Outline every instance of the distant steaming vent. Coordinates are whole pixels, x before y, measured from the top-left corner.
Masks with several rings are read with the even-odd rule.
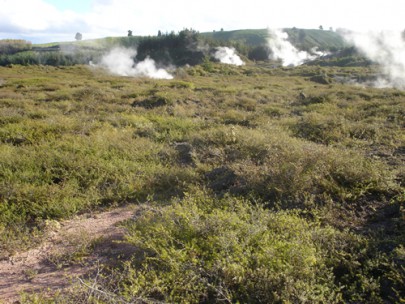
[[[277,60],[281,60],[283,66],[295,66],[300,65],[307,61],[316,59],[318,56],[307,53],[309,52],[301,51],[294,47],[288,40],[288,34],[277,29],[268,29],[269,33],[268,45],[271,51],[270,59]]]
[[[343,33],[343,35],[348,41],[352,43],[367,57],[381,66],[381,74],[378,80],[373,84],[378,87],[393,87],[403,89],[405,89],[405,48],[404,33],[399,31],[391,31],[369,32],[364,33],[348,31]]]
[[[100,66],[107,68],[110,72],[114,74],[123,76],[142,77],[146,77],[158,79],[171,79],[174,77],[165,70],[161,68],[157,68],[156,64],[154,60],[148,57],[144,60],[140,62],[135,63],[134,59],[137,53],[135,49],[117,48],[113,48],[109,53],[104,56],[101,60]]]
[[[224,47],[218,47],[214,55],[214,57],[220,61],[222,63],[233,65],[240,66],[245,64],[237,54],[234,48]]]

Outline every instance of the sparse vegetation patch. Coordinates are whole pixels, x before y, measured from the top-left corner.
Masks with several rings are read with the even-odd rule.
[[[112,267],[102,266],[96,276],[89,274],[70,290],[55,295],[48,301],[97,303],[144,302],[214,303],[218,302],[365,303],[398,303],[403,301],[405,224],[404,212],[404,93],[396,89],[366,88],[336,81],[337,77],[367,77],[375,73],[374,67],[325,67],[305,65],[296,68],[275,66],[268,62],[250,63],[240,67],[220,64],[207,59],[192,67],[184,66],[175,79],[165,80],[111,76],[104,71],[83,66],[62,67],[14,65],[0,68],[0,257],[6,259],[40,242],[46,231],[46,223],[65,220],[79,214],[126,204],[144,204],[134,217],[125,223],[126,245],[132,248],[131,255],[121,259]],[[91,251],[94,241],[75,242],[72,238],[73,254],[49,254],[49,261],[60,267],[80,263]],[[46,295],[26,295],[24,302],[46,301]],[[37,273],[27,269],[26,276],[34,280]]]

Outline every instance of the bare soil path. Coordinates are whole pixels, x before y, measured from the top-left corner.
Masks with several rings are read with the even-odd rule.
[[[131,218],[136,210],[136,206],[128,206],[97,214],[86,214],[73,219],[61,222],[48,222],[49,226],[44,240],[40,245],[25,252],[18,253],[6,260],[0,261],[0,303],[18,303],[21,292],[28,293],[46,291],[51,293],[69,286],[80,277],[93,270],[100,263],[111,262],[120,256],[130,254],[133,249],[129,246],[119,242],[125,233],[124,228],[117,226],[117,223]]]

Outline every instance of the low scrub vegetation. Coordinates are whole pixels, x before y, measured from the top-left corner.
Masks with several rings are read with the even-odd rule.
[[[31,50],[32,46],[31,42],[23,40],[11,39],[4,39],[0,40],[0,54],[10,55],[16,53]]]
[[[0,68],[0,257],[5,258],[41,240],[45,221],[65,219],[79,213],[129,203],[144,205],[133,219],[124,224],[127,230],[126,242],[136,248],[136,254],[116,267],[103,269],[92,290],[81,284],[49,301],[108,303],[129,302],[156,302],[213,303],[217,302],[280,303],[382,303],[403,301],[405,224],[404,197],[404,93],[400,90],[368,88],[336,82],[337,75],[373,75],[373,67],[352,68],[308,66],[293,68],[271,68],[265,63],[235,67],[207,61],[198,66],[181,68],[173,81],[109,76],[100,70],[85,67],[15,66]],[[310,79],[315,75],[328,75],[329,83],[324,85]],[[45,301],[42,296],[25,297],[26,302]]]

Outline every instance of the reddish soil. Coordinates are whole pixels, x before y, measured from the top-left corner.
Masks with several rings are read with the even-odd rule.
[[[69,287],[81,277],[95,269],[99,263],[113,262],[116,257],[129,254],[132,248],[124,243],[120,243],[125,233],[124,228],[117,226],[117,223],[131,218],[135,212],[135,207],[129,206],[102,213],[89,215],[83,215],[74,219],[61,222],[49,222],[45,239],[40,245],[25,252],[18,253],[5,260],[0,261],[0,303],[18,303],[21,293],[29,293],[45,291],[51,294],[58,290]]]

